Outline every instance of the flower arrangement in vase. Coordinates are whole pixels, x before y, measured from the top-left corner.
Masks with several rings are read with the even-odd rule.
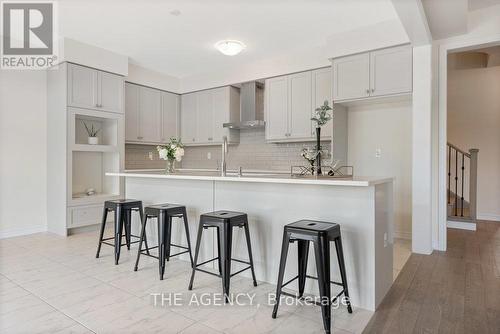
[[[159,154],[160,159],[167,161],[166,173],[173,173],[175,170],[175,162],[180,162],[184,154],[184,147],[180,140],[172,137],[167,145],[163,145],[157,146],[157,150]]]
[[[321,127],[329,122],[333,117],[331,113],[333,110],[333,108],[329,106],[328,100],[325,100],[323,104],[319,107],[315,109],[315,115],[310,120],[316,123],[316,150],[317,154],[316,159],[316,165],[315,174],[320,175],[322,174],[321,167],[321,155],[322,155],[320,142],[321,132]]]

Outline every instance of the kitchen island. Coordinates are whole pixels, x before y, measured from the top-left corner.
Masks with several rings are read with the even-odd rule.
[[[194,247],[199,215],[203,213],[218,210],[242,211],[248,214],[256,275],[258,280],[275,284],[277,280],[283,230],[284,225],[302,219],[320,220],[338,223],[341,227],[349,288],[353,305],[369,310],[375,310],[393,283],[393,179],[355,177],[350,179],[334,179],[326,177],[294,177],[284,174],[250,174],[221,176],[215,172],[203,171],[170,173],[134,171],[119,173],[109,173],[105,175],[126,177],[126,197],[141,200],[145,206],[155,203],[175,203],[185,205],[188,212],[192,246]],[[215,232],[208,230],[204,232],[199,262],[216,256]],[[234,230],[233,239],[233,258],[247,259],[247,252],[243,231]],[[292,245],[289,251],[285,279],[294,277],[297,272],[297,249]],[[186,244],[182,224],[174,224],[172,243]],[[332,280],[339,281],[340,277],[336,260],[335,247],[331,244]],[[308,280],[305,290],[316,294],[318,289],[316,280]],[[312,252],[309,257],[308,274],[317,276]],[[156,224],[148,224],[148,238],[156,240]],[[233,263],[233,272],[239,268],[237,263]],[[290,289],[295,289],[297,285],[289,284]],[[332,295],[337,289],[332,285]],[[139,223],[133,224],[137,230]]]

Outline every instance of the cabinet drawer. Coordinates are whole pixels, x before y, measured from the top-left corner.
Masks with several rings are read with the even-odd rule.
[[[69,208],[69,214],[68,227],[76,227],[97,224],[101,222],[102,215],[103,209],[103,205],[96,205],[94,206],[90,206]]]

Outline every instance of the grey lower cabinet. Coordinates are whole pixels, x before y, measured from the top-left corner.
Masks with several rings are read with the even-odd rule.
[[[146,144],[159,144],[168,142],[171,137],[179,138],[179,123],[180,95],[127,82],[125,86],[125,139],[127,143]]]

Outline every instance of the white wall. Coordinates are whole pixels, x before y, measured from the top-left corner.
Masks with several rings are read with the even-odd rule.
[[[125,79],[126,81],[146,86],[176,93],[180,93],[180,81],[178,78],[161,73],[133,64],[128,64],[128,74]]]
[[[432,234],[439,231],[433,228],[437,222],[433,222],[433,201],[437,200],[432,197],[433,172],[432,167],[432,129],[433,85],[434,54],[432,45],[423,45],[413,48],[413,95],[412,118],[412,190],[412,251],[416,253],[429,254],[433,252],[433,240],[438,237]]]
[[[354,166],[355,175],[372,176],[395,177],[395,187],[394,191],[395,235],[399,237],[411,238],[412,214],[411,178],[412,162],[412,103],[408,101],[354,106],[349,107],[348,114],[348,164]],[[381,149],[381,158],[375,157],[376,149]]]
[[[8,71],[0,70],[0,234],[0,238],[43,231],[46,230],[46,87],[46,75],[45,71],[28,70],[24,71]]]
[[[500,67],[496,67],[461,70],[452,70],[448,72],[448,115],[447,130],[448,140],[455,145],[466,151],[471,148],[479,148],[478,171],[478,190],[477,213],[479,219],[496,220],[500,221],[500,177],[498,172],[500,167]]]

